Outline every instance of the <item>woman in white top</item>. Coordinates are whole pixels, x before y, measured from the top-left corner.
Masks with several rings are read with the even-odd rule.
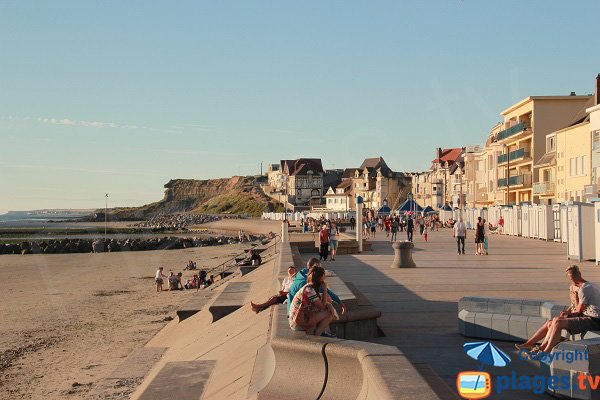
[[[293,265],[288,267],[288,276],[285,277],[282,283],[281,289],[278,295],[273,296],[263,303],[257,304],[251,302],[251,307],[254,312],[257,313],[266,309],[272,305],[277,304],[283,304],[287,300],[287,296],[290,287],[296,274],[296,269]]]

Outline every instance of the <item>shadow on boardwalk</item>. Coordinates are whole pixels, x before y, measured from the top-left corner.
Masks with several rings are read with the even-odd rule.
[[[437,243],[426,243],[417,239],[414,257],[418,267],[413,269],[391,269],[393,251],[388,241],[373,241],[373,251],[359,255],[338,256],[336,261],[326,261],[325,268],[335,271],[342,280],[354,283],[383,313],[378,323],[385,336],[372,341],[379,343],[397,346],[423,374],[444,398],[457,398],[455,383],[457,374],[461,371],[477,369],[477,363],[464,353],[462,347],[464,343],[482,340],[466,338],[458,333],[457,312],[457,300],[464,296],[479,296],[559,300],[565,301],[568,287],[564,277],[564,245],[519,238],[503,237],[496,240],[496,254],[491,256],[457,255],[451,235],[447,230],[444,237],[440,231],[436,236]],[[519,359],[512,342],[494,342],[512,358],[512,363],[506,368],[485,367],[492,376],[509,375],[514,371],[519,375],[535,375],[539,373],[539,367],[536,363]],[[544,394],[535,394],[530,390],[507,390],[499,394],[493,390],[490,399],[529,399],[552,398]],[[312,255],[302,254],[305,261]],[[446,384],[440,384],[439,378]],[[494,390],[495,377],[492,384]]]

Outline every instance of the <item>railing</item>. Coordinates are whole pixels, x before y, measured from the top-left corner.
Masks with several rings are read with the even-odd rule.
[[[496,137],[497,141],[500,141],[517,134],[525,130],[525,124],[522,122],[519,123],[513,126],[498,133]]]
[[[520,149],[510,152],[509,158],[508,156],[507,158],[507,154],[502,154],[498,156],[498,164],[502,164],[507,162],[507,159],[511,159],[509,160],[512,161],[523,158],[528,157],[529,157],[529,152],[528,150],[527,152],[525,148],[520,148]]]
[[[207,276],[216,273],[220,273],[221,279],[225,279],[225,272],[229,271],[229,270],[238,266],[236,260],[243,255],[247,255],[247,253],[243,252],[229,259],[214,267],[207,271]],[[280,235],[275,235],[275,242],[265,249],[262,253],[265,253],[273,247],[276,246],[281,240]],[[275,255],[277,252],[277,248],[275,247]]]
[[[509,186],[518,186],[527,185],[531,184],[531,174],[522,174],[524,175],[512,176],[509,179]],[[498,179],[498,187],[506,187],[507,185],[507,178],[502,178]]]
[[[553,194],[555,190],[555,186],[554,182],[538,182],[540,183],[535,183],[533,186],[533,193],[536,194],[540,195],[549,194]]]

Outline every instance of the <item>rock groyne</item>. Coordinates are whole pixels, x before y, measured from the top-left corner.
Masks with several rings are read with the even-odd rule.
[[[25,241],[14,244],[0,244],[0,255],[7,254],[55,254],[78,253],[89,253],[135,251],[164,250],[170,250],[240,243],[239,238],[234,236],[215,236],[208,238],[186,237],[170,237],[139,239],[93,239],[65,239],[34,241]],[[267,240],[273,238],[274,234],[267,235],[248,235],[244,242],[254,242]]]

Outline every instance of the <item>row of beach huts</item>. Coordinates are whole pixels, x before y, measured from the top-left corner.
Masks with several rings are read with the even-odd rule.
[[[572,202],[549,205],[525,204],[509,206],[493,206],[486,208],[471,208],[462,210],[463,218],[468,229],[474,229],[478,217],[485,219],[495,227],[492,233],[567,243],[567,259],[580,261],[585,260],[593,260],[600,264],[600,201],[592,203]],[[445,221],[451,218],[456,220],[460,217],[461,211],[457,209],[452,211],[440,211],[440,220]],[[498,222],[503,218],[503,227],[498,227]]]
[[[526,204],[507,206],[492,206],[485,208],[474,208],[447,210],[439,210],[440,221],[458,220],[462,214],[463,219],[468,229],[474,229],[478,217],[482,217],[494,227],[491,233],[567,243],[567,259],[580,261],[585,260],[592,260],[600,264],[600,198],[594,203],[571,202],[551,205]],[[288,219],[292,221],[299,221],[308,216],[318,218],[322,215],[329,219],[348,219],[353,213],[334,212],[326,213],[321,212],[309,213],[296,213],[288,213]],[[280,220],[284,218],[284,213],[263,213],[263,219]],[[503,228],[497,225],[502,218]]]

